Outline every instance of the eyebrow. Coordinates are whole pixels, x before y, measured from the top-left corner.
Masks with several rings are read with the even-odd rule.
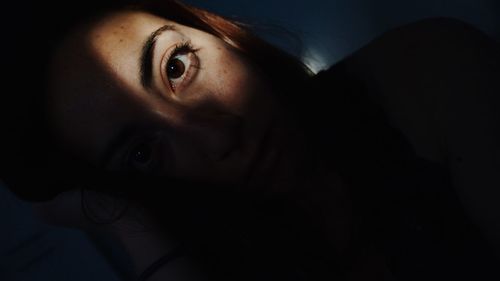
[[[158,38],[164,31],[175,31],[175,26],[168,24],[159,28],[150,34],[143,45],[141,55],[139,61],[140,68],[139,73],[142,86],[146,89],[151,89],[152,73],[152,69],[154,50]]]

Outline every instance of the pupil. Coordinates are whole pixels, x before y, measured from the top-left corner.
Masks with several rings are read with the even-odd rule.
[[[133,158],[134,162],[142,164],[146,163],[150,160],[151,154],[151,149],[149,146],[145,145],[140,145],[136,150],[134,153]]]
[[[174,78],[178,78],[182,76],[185,70],[185,67],[182,61],[178,59],[173,59],[168,65],[167,70],[169,78],[176,79]]]

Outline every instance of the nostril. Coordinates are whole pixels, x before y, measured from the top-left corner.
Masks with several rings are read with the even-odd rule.
[[[229,114],[212,114],[209,116],[204,116],[203,120],[192,120],[192,126],[189,126],[188,133],[190,137],[199,148],[202,155],[212,161],[217,162],[224,160],[240,147],[242,143],[242,133],[244,124],[241,118],[237,116]]]

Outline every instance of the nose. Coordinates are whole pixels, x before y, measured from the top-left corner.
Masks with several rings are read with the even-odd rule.
[[[218,162],[228,157],[233,152],[241,146],[242,138],[242,130],[244,123],[242,119],[236,115],[218,112],[202,113],[192,114],[188,117],[186,131],[187,136],[202,155],[212,161]]]

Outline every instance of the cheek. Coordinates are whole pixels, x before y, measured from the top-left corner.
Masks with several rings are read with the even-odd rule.
[[[214,87],[213,92],[220,103],[224,105],[233,113],[238,115],[247,112],[249,108],[257,103],[262,105],[268,102],[269,94],[266,85],[253,68],[241,58],[230,52],[221,54],[216,62],[215,67],[213,82]]]

